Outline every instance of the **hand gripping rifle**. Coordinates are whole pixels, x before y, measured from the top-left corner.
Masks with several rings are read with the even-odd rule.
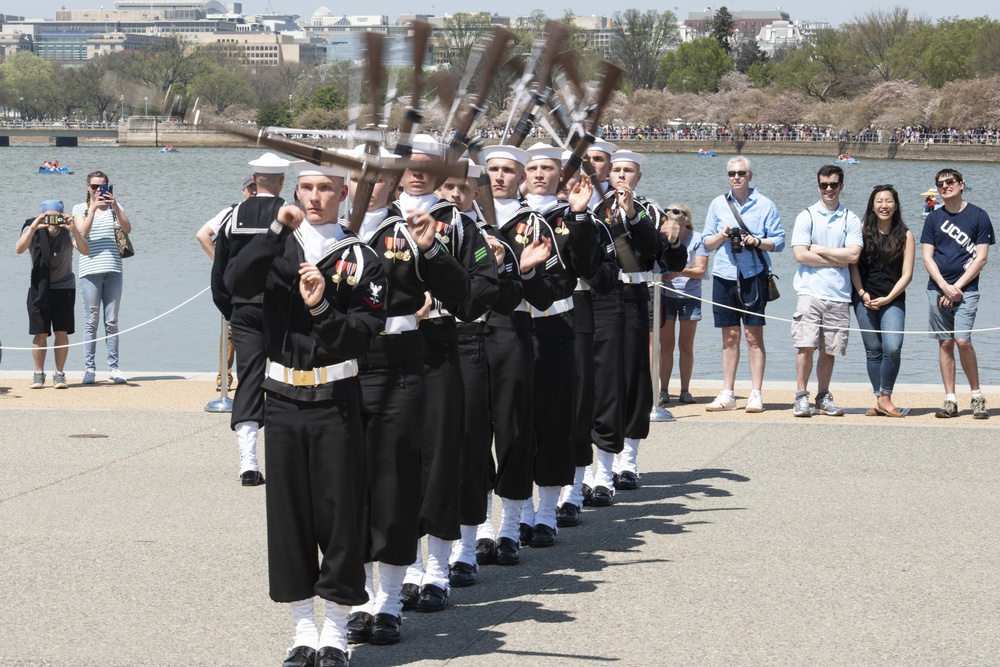
[[[428,42],[431,32],[431,27],[429,23],[422,21],[413,21],[413,75],[412,79],[410,103],[406,110],[400,130],[399,139],[393,151],[402,158],[408,158],[412,153],[412,135],[423,119],[423,110],[421,106],[422,89],[424,84],[422,68]]]
[[[563,170],[563,175],[559,185],[560,190],[575,174],[583,163],[583,159],[588,149],[595,141],[601,115],[612,93],[623,73],[621,68],[605,60],[604,64],[604,75],[601,82],[594,105],[590,109],[588,128],[583,137],[577,137],[574,146],[573,152]]]

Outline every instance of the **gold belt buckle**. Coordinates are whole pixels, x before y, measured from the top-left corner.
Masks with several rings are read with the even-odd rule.
[[[315,377],[315,373],[311,370],[291,370],[292,380],[292,386],[313,386],[316,384]]]

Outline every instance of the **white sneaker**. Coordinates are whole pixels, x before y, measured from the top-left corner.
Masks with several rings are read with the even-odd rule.
[[[125,384],[128,382],[127,378],[123,375],[119,369],[116,368],[111,370],[109,374],[109,378],[113,383],[118,384]]]
[[[737,408],[735,397],[731,397],[729,394],[721,393],[712,402],[705,407],[705,410],[709,412],[714,412],[734,410]]]
[[[764,409],[761,397],[752,393],[751,394],[747,401],[745,408],[745,413],[762,413]]]

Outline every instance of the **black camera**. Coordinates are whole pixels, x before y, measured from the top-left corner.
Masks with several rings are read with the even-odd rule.
[[[726,236],[728,237],[730,245],[730,249],[732,253],[739,253],[743,252],[742,239],[743,232],[738,228],[728,228],[726,231]]]

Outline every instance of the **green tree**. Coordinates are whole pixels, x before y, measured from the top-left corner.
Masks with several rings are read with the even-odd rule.
[[[736,51],[734,58],[734,65],[736,70],[742,73],[746,73],[754,65],[760,63],[767,63],[768,57],[759,47],[758,42],[754,39],[743,39]]]
[[[732,37],[735,30],[735,25],[732,14],[726,6],[722,6],[716,12],[713,17],[711,31],[712,36],[725,51],[728,55],[732,53]]]
[[[668,49],[679,41],[674,13],[668,11],[658,12],[652,10],[641,12],[635,9],[614,13],[614,26],[612,36],[611,57],[622,66],[628,87],[634,89],[653,88],[657,83],[659,62]]]
[[[287,106],[278,102],[266,101],[261,103],[257,110],[256,123],[258,127],[279,126],[288,127],[291,123],[291,116],[288,111]]]
[[[818,30],[815,37],[803,47],[789,50],[775,65],[774,74],[775,83],[782,89],[797,89],[822,101],[850,96],[865,83],[867,66],[858,60],[853,52],[846,33],[832,29]]]
[[[40,119],[61,111],[65,96],[60,85],[60,80],[53,63],[42,59],[28,51],[22,51],[0,62],[0,77],[3,81],[12,104],[16,105],[22,117]]]
[[[323,109],[321,110],[332,111],[343,109],[347,106],[346,99],[340,87],[336,85],[324,85],[313,89],[309,96],[308,104],[308,108]]]
[[[199,97],[203,98],[215,108],[216,113],[222,114],[231,106],[250,103],[253,99],[253,92],[249,85],[235,72],[227,68],[215,66],[195,79],[192,86],[192,92]]]
[[[936,89],[951,81],[974,78],[973,63],[979,35],[991,21],[985,17],[970,19],[943,19],[938,22],[922,55],[923,69],[927,82]]]
[[[675,52],[666,53],[661,71],[667,77],[667,87],[674,92],[715,92],[718,88],[719,79],[725,74],[733,69],[733,60],[713,37],[706,37],[680,44]]]
[[[772,84],[774,80],[774,66],[768,62],[755,62],[744,72],[749,78],[754,88],[761,89],[766,88]]]

